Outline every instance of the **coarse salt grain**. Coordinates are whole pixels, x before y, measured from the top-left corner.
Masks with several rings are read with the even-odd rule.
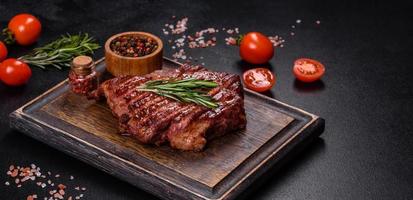
[[[32,177],[27,176],[25,178],[24,176],[21,180],[22,182],[26,182],[25,181],[30,179]]]
[[[268,37],[271,42],[272,42],[274,47],[284,47],[283,43],[286,41],[281,37],[277,35],[275,36],[270,36]]]
[[[172,34],[180,34],[186,31],[187,30],[187,26],[188,18],[186,17],[184,18],[183,18],[176,23],[176,25],[169,25],[168,27],[171,31]]]
[[[184,49],[180,49],[180,50],[172,55],[173,58],[180,59],[184,59],[185,61],[186,57]]]
[[[216,45],[216,37],[214,36],[209,36],[219,32],[219,30],[211,27],[206,29],[205,29],[195,32],[195,34],[191,36],[190,34],[187,38],[189,42],[188,45],[189,48],[204,48],[214,46]],[[208,37],[206,37],[206,34],[208,34]]]
[[[237,42],[235,38],[231,37],[227,37],[226,39],[225,37],[226,44],[229,45],[233,45],[233,46],[237,45]]]
[[[18,174],[18,169],[14,169],[11,173],[10,176],[12,177],[16,177]]]
[[[318,20],[317,19],[316,24],[320,24],[321,22],[322,21]]]
[[[303,21],[301,19],[297,19],[296,22],[298,24],[299,24]]]
[[[59,199],[63,199],[63,196],[61,194],[57,193],[56,193],[52,196]]]
[[[13,178],[14,178],[14,182],[16,183],[16,187],[18,188],[22,187],[22,183],[26,182],[30,180],[34,181],[37,177],[41,177],[46,178],[47,176],[46,175],[42,175],[40,171],[40,170],[41,169],[34,164],[29,165],[31,166],[25,167],[21,167],[19,166],[15,167],[12,165],[9,166],[9,170],[6,174]],[[48,199],[48,197],[43,198],[46,200],[51,200],[64,199],[65,191],[66,186],[63,184],[59,184],[57,190],[50,190],[49,193],[51,195]],[[46,183],[40,182],[42,181],[38,181],[34,184],[43,188],[47,187]],[[57,178],[61,176],[58,174],[52,176],[52,172],[47,172],[48,176]],[[36,194],[32,194],[27,197],[27,198],[32,199],[36,199],[37,195]],[[50,186],[54,187],[54,184],[51,179],[48,179],[47,182]],[[5,185],[9,186],[11,182],[7,181],[6,180]],[[72,180],[75,178],[72,176],[70,176],[70,180]],[[81,188],[83,191],[87,188],[83,187]],[[77,187],[77,190],[80,190],[80,187]],[[16,177],[19,176],[18,178]]]
[[[59,184],[58,187],[60,189],[65,189],[67,187],[65,185],[61,184]]]

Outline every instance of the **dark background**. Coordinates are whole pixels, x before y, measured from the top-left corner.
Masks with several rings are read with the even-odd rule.
[[[163,35],[161,30],[172,15],[189,17],[189,32],[211,27],[239,27],[242,32],[259,31],[269,35],[280,35],[286,39],[285,47],[276,49],[275,57],[271,61],[271,67],[277,78],[277,84],[268,95],[326,118],[326,128],[324,134],[290,162],[269,178],[250,198],[255,199],[413,199],[413,134],[412,43],[412,18],[408,16],[413,4],[391,1],[384,3],[377,1],[344,2],[340,1],[206,1],[75,1],[71,0],[45,1],[28,1],[0,0],[0,26],[6,27],[8,20],[17,13],[28,12],[38,16],[43,25],[43,32],[37,44],[29,47],[9,46],[10,57],[17,57],[26,54],[30,49],[44,44],[65,33],[87,32],[96,37],[101,45],[109,36],[123,31],[142,30],[160,35],[165,41],[170,38]],[[24,199],[31,193],[44,194],[33,182],[20,188],[4,186],[5,181],[11,181],[5,174],[10,164],[23,165],[34,163],[41,167],[43,172],[50,171],[66,176],[75,175],[75,184],[87,187],[85,199],[156,199],[155,197],[93,168],[81,162],[9,128],[8,114],[30,100],[66,78],[68,71],[51,70],[43,71],[33,67],[33,76],[25,87],[11,88],[0,83],[0,199]],[[237,48],[225,45],[221,36],[217,47],[187,51],[194,57],[203,56],[205,65],[211,69],[241,74],[247,66],[239,61]],[[326,73],[321,82],[309,85],[303,85],[296,81],[291,71],[293,61],[300,57],[310,57],[321,61],[326,67]],[[173,53],[169,44],[164,55],[170,57]],[[290,28],[298,18],[303,21],[294,29]],[[96,59],[104,55],[101,48],[95,55]],[[317,26],[315,20],[320,20],[321,24]],[[291,31],[295,31],[295,36],[290,36]]]

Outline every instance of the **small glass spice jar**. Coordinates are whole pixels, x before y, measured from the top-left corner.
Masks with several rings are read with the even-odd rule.
[[[94,62],[92,58],[88,56],[79,56],[75,58],[74,58],[72,62],[71,69],[69,73],[69,84],[71,88],[72,91],[77,94],[82,95],[89,96],[92,91],[96,90],[99,84],[98,75],[95,69],[95,66]]]

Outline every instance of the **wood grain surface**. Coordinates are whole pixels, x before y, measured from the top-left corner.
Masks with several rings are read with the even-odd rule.
[[[264,144],[278,133],[294,119],[278,111],[272,107],[267,105],[261,105],[248,95],[245,97],[245,103],[247,118],[247,126],[246,130],[228,134],[211,141],[203,152],[199,153],[195,152],[184,152],[171,149],[166,145],[160,148],[155,146],[140,144],[135,140],[129,137],[118,135],[117,120],[112,114],[106,103],[96,103],[93,101],[87,101],[84,97],[68,92],[59,97],[51,103],[44,106],[42,110],[58,118],[82,129],[89,133],[97,136],[106,140],[114,145],[125,146],[134,151],[134,153],[141,155],[181,174],[208,186],[213,188],[238,166]]]
[[[201,152],[187,152],[171,149],[167,144],[160,147],[142,144],[132,138],[124,136],[118,134],[117,121],[105,102],[89,101],[84,97],[73,94],[69,89],[66,80],[11,114],[11,125],[24,133],[117,177],[165,199],[233,199],[273,166],[293,148],[308,138],[320,135],[324,127],[324,120],[316,116],[265,96],[246,90],[245,95],[245,105],[247,117],[247,126],[245,130],[227,134],[208,142],[206,149]],[[179,65],[169,60],[164,60],[164,67],[176,67]],[[105,68],[105,62],[98,62],[96,68],[102,72]]]

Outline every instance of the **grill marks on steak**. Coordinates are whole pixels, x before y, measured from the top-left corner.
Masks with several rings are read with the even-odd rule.
[[[98,94],[105,96],[113,114],[119,119],[119,123],[120,131],[129,135],[144,143],[150,143],[159,145],[168,141],[172,148],[184,150],[192,150],[197,151],[203,149],[208,139],[239,129],[245,128],[246,122],[244,107],[242,86],[240,81],[239,76],[222,72],[211,72],[200,66],[194,66],[184,65],[177,69],[171,69],[159,70],[144,76],[129,76],[114,78],[105,82],[100,86]],[[199,105],[179,102],[150,92],[142,92],[136,91],[136,87],[150,80],[167,79],[172,78],[178,79],[193,78],[205,80],[210,80],[216,82],[219,86],[208,92],[218,103],[219,107],[213,110]]]

